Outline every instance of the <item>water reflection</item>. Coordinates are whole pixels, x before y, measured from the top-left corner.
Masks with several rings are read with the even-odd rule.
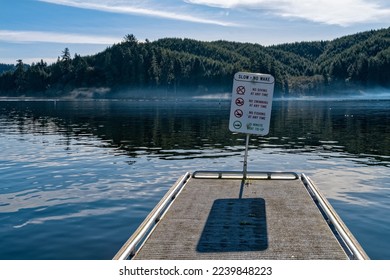
[[[0,258],[83,259],[110,258],[158,201],[174,181],[184,172],[202,169],[235,170],[242,168],[242,158],[246,136],[228,131],[229,101],[208,101],[190,100],[173,102],[139,101],[103,101],[0,101],[0,143],[2,148],[0,160],[0,219],[2,223],[0,238],[10,246],[3,248]],[[390,101],[345,100],[317,101],[274,101],[270,134],[264,137],[251,136],[248,170],[289,171],[304,172],[312,177],[368,252],[374,258],[389,258],[390,247],[382,244],[382,250],[371,249],[374,245],[371,240],[386,240],[390,224],[388,220],[390,191],[389,171],[390,161]],[[66,248],[89,248],[76,253]],[[51,247],[42,246],[48,239],[53,240]],[[64,236],[65,231],[72,232],[72,239]]]
[[[101,141],[100,145],[118,149],[132,157],[136,157],[141,152],[158,155],[162,158],[170,158],[177,153],[178,157],[199,156],[200,150],[211,149],[229,151],[243,140],[243,136],[228,131],[229,102],[200,102],[192,101],[174,103],[150,101],[95,101],[69,102],[1,102],[1,115],[5,126],[9,123],[17,123],[19,135],[26,133],[51,134],[59,133],[64,136],[62,141],[69,142],[73,139],[82,140],[83,137],[97,136]],[[338,101],[333,100],[320,102],[306,101],[274,101],[271,123],[271,133],[266,137],[252,137],[251,144],[256,148],[282,148],[294,153],[311,153],[316,151],[345,152],[364,158],[370,158],[369,164],[388,164],[390,155],[390,110],[389,112],[390,101],[376,101],[358,100]]]
[[[378,160],[383,159],[382,156],[390,156],[390,134],[389,130],[390,114],[388,108],[390,101],[385,102],[361,100],[359,101],[342,101],[312,102],[308,101],[292,102],[276,102],[276,115],[274,121],[274,131],[273,135],[276,136],[285,143],[281,145],[289,145],[289,148],[308,149],[309,151],[318,147],[325,150],[338,151],[344,151],[358,155],[364,153],[378,155]]]

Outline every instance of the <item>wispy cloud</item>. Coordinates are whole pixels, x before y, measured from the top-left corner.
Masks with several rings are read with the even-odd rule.
[[[101,45],[113,44],[119,42],[122,38],[102,36],[85,35],[79,34],[57,33],[52,32],[30,31],[20,31],[4,30],[0,30],[0,41],[16,43],[44,42],[49,43],[59,43],[82,44],[94,44]]]
[[[199,23],[223,26],[236,26],[236,23],[215,19],[201,15],[197,15],[184,7],[184,11],[179,6],[170,7],[167,5],[161,6],[161,1],[160,3],[148,1],[121,1],[115,0],[111,1],[107,0],[37,0],[39,1],[53,4],[62,5],[85,9],[95,10],[113,13],[130,14],[142,15],[146,16],[169,19],[182,21]]]
[[[290,18],[299,18],[315,22],[345,26],[362,23],[384,21],[389,21],[390,15],[390,6],[387,0],[378,1],[358,0],[303,0],[301,1],[291,0],[206,0],[184,0],[188,3],[228,9],[239,8],[254,11],[264,10],[279,16]]]

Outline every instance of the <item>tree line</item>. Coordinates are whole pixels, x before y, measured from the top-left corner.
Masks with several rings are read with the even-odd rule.
[[[81,56],[76,54],[72,57],[69,49],[65,48],[56,62],[50,65],[43,61],[26,65],[20,58],[15,65],[0,64],[0,94],[4,96],[30,95],[61,96],[79,88],[109,88],[112,94],[121,89],[154,90],[170,93],[182,91],[199,92],[230,91],[234,73],[241,71],[268,73],[273,75],[276,81],[275,88],[276,94],[284,96],[304,95],[308,93],[321,95],[328,94],[335,89],[350,89],[374,87],[390,87],[390,28],[359,33],[327,41],[300,42],[275,45],[266,47],[258,44],[223,41],[206,42],[190,39],[168,38],[152,41],[139,42],[135,36],[131,34],[125,36],[122,42],[112,45],[101,52],[90,56]]]

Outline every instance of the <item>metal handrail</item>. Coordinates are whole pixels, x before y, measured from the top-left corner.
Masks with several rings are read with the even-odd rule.
[[[131,255],[135,254],[136,249],[139,244],[145,237],[153,228],[160,219],[163,214],[169,207],[172,202],[182,189],[187,181],[190,177],[190,173],[188,172],[180,178],[171,188],[160,202],[152,211],[146,218],[136,231],[128,240],[122,247],[114,257],[113,260],[124,260],[128,259]]]
[[[353,257],[358,260],[364,260],[369,258],[361,247],[357,240],[353,236],[341,219],[337,214],[333,208],[329,203],[322,195],[318,189],[314,184],[309,177],[302,173],[301,176],[304,183],[313,197],[316,199],[319,205],[331,223],[335,228],[346,246],[350,251]]]
[[[192,176],[193,178],[206,179],[237,179],[260,180],[270,180],[274,179],[281,180],[294,180],[299,179],[298,174],[294,172],[264,171],[248,171],[245,177],[242,171],[220,171],[202,170],[200,171],[195,171]]]

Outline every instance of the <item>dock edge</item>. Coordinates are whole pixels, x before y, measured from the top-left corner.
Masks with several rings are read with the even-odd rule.
[[[331,205],[328,201],[322,194],[317,187],[309,177],[303,173],[301,175],[301,180],[324,217],[336,238],[337,238],[343,248],[350,259],[355,260],[368,260],[370,259],[361,246],[339,216]]]

